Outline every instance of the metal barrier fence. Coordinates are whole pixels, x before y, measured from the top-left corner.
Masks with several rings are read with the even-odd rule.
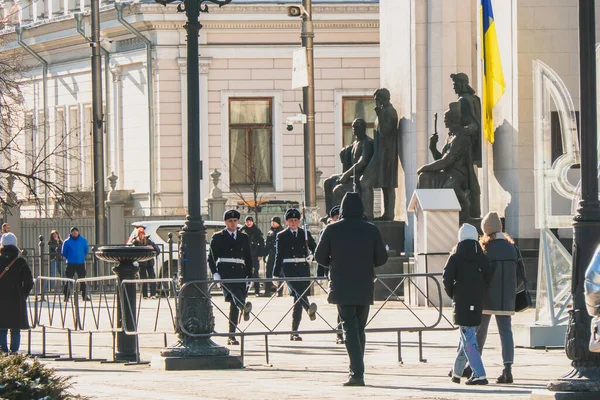
[[[36,292],[42,296],[29,296],[31,325],[28,350],[31,354],[31,334],[41,328],[42,338],[42,357],[58,357],[46,353],[46,330],[62,331],[67,335],[68,357],[60,357],[59,360],[93,361],[93,333],[111,333],[113,362],[116,361],[116,333],[134,336],[136,341],[136,363],[144,363],[140,358],[139,335],[161,334],[167,347],[167,334],[175,334],[177,330],[191,337],[240,337],[242,363],[245,355],[245,338],[264,336],[266,362],[269,363],[269,336],[291,334],[313,335],[318,334],[336,334],[342,332],[336,321],[337,310],[330,306],[318,311],[317,328],[293,331],[280,326],[292,311],[299,298],[310,293],[315,288],[320,288],[322,294],[328,294],[327,279],[318,277],[258,279],[210,280],[188,282],[181,287],[177,296],[168,297],[176,292],[175,281],[167,279],[123,280],[118,282],[117,276],[77,279],[38,277],[35,282]],[[418,333],[418,347],[419,361],[424,362],[422,334],[426,331],[443,331],[457,329],[443,314],[443,308],[434,304],[442,304],[442,291],[438,279],[439,273],[378,275],[374,280],[374,285],[379,285],[389,293],[384,301],[378,302],[371,310],[366,332],[372,333],[397,332],[398,362],[402,363],[402,332],[414,332]],[[278,284],[277,291],[251,314],[250,320],[242,324],[237,323],[235,333],[225,332],[230,322],[227,311],[222,309],[223,297],[210,295],[215,285],[221,285],[226,292],[228,284],[240,283],[251,284],[255,282]],[[197,333],[189,331],[181,318],[175,318],[175,309],[182,316],[183,297],[191,290],[209,300],[217,315],[226,317],[216,319],[215,331],[208,333]],[[423,309],[412,308],[397,292],[406,284],[415,286],[422,296],[427,297],[417,286],[415,280],[423,278],[435,286],[435,298],[428,299],[428,303],[436,312],[420,315]],[[287,285],[296,282],[307,282],[307,286],[281,314],[273,315],[271,305]],[[140,293],[137,289],[142,284],[157,284],[158,293],[163,293],[156,302],[147,302],[142,308],[142,298],[133,303],[129,293]],[[71,337],[73,333],[88,334],[88,356],[81,358],[74,358]],[[99,288],[88,302],[78,296],[83,284]],[[414,323],[390,325],[389,321],[408,321],[403,315],[412,316]],[[118,311],[124,317],[123,327],[118,324]],[[47,286],[53,287],[48,293],[42,289]],[[142,318],[148,316],[149,311],[153,314],[153,318]],[[445,326],[441,326],[442,321],[446,322]],[[136,288],[131,292],[132,284]]]
[[[328,278],[309,277],[305,278],[282,278],[210,280],[188,282],[182,286],[179,292],[179,308],[184,304],[183,299],[187,291],[192,289],[209,300],[214,308],[226,318],[227,325],[231,322],[236,323],[236,332],[226,332],[196,333],[188,331],[181,317],[178,321],[180,331],[191,337],[229,337],[233,336],[241,338],[241,355],[243,363],[245,349],[244,340],[246,336],[264,336],[265,342],[265,354],[267,365],[269,361],[269,352],[268,339],[269,335],[314,334],[335,334],[341,332],[339,326],[333,326],[317,311],[317,316],[326,323],[326,328],[307,330],[277,330],[286,316],[291,313],[294,307],[301,297],[307,295],[315,285],[320,287],[326,295],[330,291],[321,284]],[[442,274],[424,273],[415,273],[411,274],[392,274],[375,276],[374,284],[382,284],[389,292],[387,298],[375,309],[367,323],[366,332],[374,333],[397,332],[398,362],[402,363],[401,342],[401,332],[418,332],[419,361],[424,362],[423,353],[422,332],[427,331],[435,331],[454,330],[458,328],[444,316],[443,311],[442,290],[437,277]],[[279,285],[277,291],[257,313],[251,312],[251,317],[246,327],[242,329],[238,323],[229,319],[228,315],[214,300],[210,293],[212,285],[220,285],[227,291],[227,284],[243,283],[250,284],[255,282],[264,283],[286,282],[291,291],[289,283],[300,282],[310,282],[303,293],[298,293],[292,305],[274,325],[270,325],[260,316],[277,296],[277,292],[283,290],[283,285]],[[437,312],[437,317],[434,322],[427,323],[417,315],[416,310],[409,305],[396,293],[404,284],[407,279],[409,284],[414,285],[417,290]],[[384,307],[392,300],[399,301],[419,323],[412,326],[376,326],[375,318],[379,315],[390,314]],[[427,294],[422,291],[413,280],[424,277],[428,282],[433,281],[437,288],[436,299],[429,299]],[[251,325],[255,322],[263,326],[264,330],[250,330]],[[446,328],[437,327],[443,319],[449,324]],[[399,282],[392,288],[385,281]],[[177,309],[180,316],[183,310]]]

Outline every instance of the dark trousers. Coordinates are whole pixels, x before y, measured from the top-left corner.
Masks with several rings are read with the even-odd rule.
[[[338,313],[341,320],[345,338],[345,345],[349,356],[350,364],[350,375],[361,380],[364,376],[364,355],[366,338],[365,333],[365,328],[368,318],[370,305],[338,305]]]
[[[156,277],[155,271],[153,265],[149,263],[140,263],[139,270],[140,279],[155,279]],[[144,283],[142,285],[142,294],[144,298],[148,297],[148,284]],[[150,288],[150,295],[155,297],[156,293],[156,284],[154,283],[149,284]]]
[[[20,345],[20,340],[21,336],[20,333],[20,329],[10,329],[10,334],[11,338],[9,347],[8,342],[8,329],[0,329],[0,350],[4,352],[9,352],[9,350],[12,352],[18,352]]]
[[[239,317],[240,310],[238,305],[233,300],[230,304],[229,317],[229,332],[232,333],[236,331],[237,324]]]
[[[68,263],[66,269],[65,274],[66,278],[73,279],[76,273],[77,275],[77,279],[81,279],[86,277],[86,271],[85,264],[72,264]],[[83,296],[86,297],[86,283],[81,283],[81,291]],[[63,291],[66,298],[69,294],[69,288],[66,284]]]
[[[252,259],[253,263],[254,271],[252,277],[255,278],[259,278],[260,262],[257,257]],[[260,283],[256,281],[253,285],[255,293],[255,294],[259,294],[260,292]]]
[[[292,330],[297,331],[302,318],[302,310],[308,311],[310,305],[308,297],[306,294],[302,295],[297,291],[291,288],[289,284],[288,285],[292,291],[293,297],[295,302],[292,315]]]
[[[337,324],[336,329],[340,329],[342,324],[341,325],[341,321],[339,313],[338,312],[337,319]],[[338,339],[343,339],[343,333],[338,333],[336,334]]]

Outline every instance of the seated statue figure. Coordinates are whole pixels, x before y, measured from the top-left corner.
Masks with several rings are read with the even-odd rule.
[[[325,180],[324,187],[327,211],[332,209],[335,205],[339,205],[344,195],[350,191],[356,191],[360,193],[367,217],[373,219],[373,188],[372,183],[367,182],[363,179],[363,175],[373,156],[374,152],[374,148],[373,139],[367,136],[366,130],[367,126],[366,121],[362,119],[355,119],[352,124],[353,133],[355,137],[355,141],[350,145],[344,148],[340,153],[341,160],[344,168],[342,174],[335,174]]]
[[[461,132],[461,110],[458,102],[452,102],[444,115],[444,122],[449,131],[446,142],[441,153],[437,150],[438,134],[432,134],[429,147],[435,161],[423,166],[417,171],[418,175],[417,188],[429,189],[442,188],[449,188],[454,190],[461,207],[459,218],[461,223],[465,222],[470,216],[471,201],[479,201],[474,194],[479,192],[477,179],[473,166],[471,150],[471,140],[469,136]]]

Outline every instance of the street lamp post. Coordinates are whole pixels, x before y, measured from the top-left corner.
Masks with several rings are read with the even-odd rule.
[[[574,219],[573,228],[574,232],[572,278],[572,288],[573,308],[569,312],[569,317],[565,349],[567,357],[572,361],[572,369],[568,374],[549,383],[547,388],[552,391],[571,392],[595,392],[584,398],[596,398],[600,389],[600,353],[589,353],[590,327],[591,318],[586,311],[584,296],[584,277],[585,271],[600,241],[600,203],[598,199],[598,180],[597,119],[595,35],[595,0],[579,0],[580,88],[580,133],[581,183],[582,199]]]
[[[305,11],[302,17],[302,27],[301,36],[302,46],[306,48],[307,60],[308,86],[303,88],[303,108],[307,116],[307,122],[304,126],[304,159],[305,181],[306,205],[310,207],[316,207],[316,169],[315,142],[316,138],[315,125],[315,104],[314,81],[314,49],[313,47],[314,35],[312,15],[312,5],[311,0],[302,0],[302,5]]]
[[[188,136],[187,141],[188,203],[189,211],[181,235],[179,264],[180,272],[180,281],[182,285],[192,281],[202,281],[207,279],[206,248],[206,230],[201,213],[200,194],[201,172],[200,149],[200,97],[198,36],[202,26],[199,21],[200,12],[208,12],[208,2],[220,6],[229,4],[232,0],[185,0],[178,4],[177,11],[186,13],[187,20],[184,26],[187,33],[187,96]],[[176,344],[161,351],[167,369],[186,369],[219,368],[241,366],[229,357],[229,349],[217,345],[208,337],[198,337],[194,335],[212,333],[214,329],[214,319],[211,301],[203,294],[208,292],[208,288],[206,284],[189,286],[183,291],[177,311],[177,329],[179,340]],[[156,0],[157,3],[165,5],[179,0]]]

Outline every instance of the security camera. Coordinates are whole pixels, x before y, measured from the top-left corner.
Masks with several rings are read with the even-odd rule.
[[[286,124],[288,132],[293,130],[293,125],[296,124],[306,124],[307,120],[307,118],[305,114],[298,114],[294,116],[286,118]]]
[[[308,14],[306,10],[303,6],[287,6],[286,9],[286,13],[288,17],[297,17],[308,16]]]

